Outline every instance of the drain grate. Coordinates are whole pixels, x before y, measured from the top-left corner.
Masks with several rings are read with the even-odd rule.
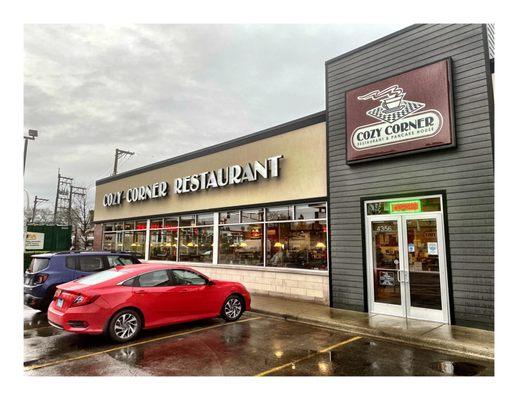
[[[477,364],[466,362],[444,361],[440,362],[432,363],[431,368],[436,370],[444,374],[452,376],[472,376],[480,374],[486,367]]]

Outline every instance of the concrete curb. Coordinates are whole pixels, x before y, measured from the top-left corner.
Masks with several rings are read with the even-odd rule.
[[[343,323],[335,323],[329,319],[307,318],[290,315],[252,307],[251,311],[257,313],[279,318],[289,321],[303,323],[343,331],[352,334],[401,343],[429,350],[439,351],[456,355],[487,360],[494,361],[494,350],[491,348],[484,348],[477,346],[471,346],[455,341],[447,341],[416,336],[403,333],[389,332],[373,328],[364,328],[352,325],[348,325]]]

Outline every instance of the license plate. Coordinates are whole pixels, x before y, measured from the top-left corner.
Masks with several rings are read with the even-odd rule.
[[[57,306],[61,308],[63,304],[63,300],[64,299],[60,298],[58,299],[57,300]]]

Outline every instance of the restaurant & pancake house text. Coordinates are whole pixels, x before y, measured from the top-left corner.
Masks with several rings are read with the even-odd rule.
[[[280,169],[280,161],[284,155],[275,155],[265,159],[264,163],[257,161],[247,163],[243,166],[239,165],[234,165],[178,178],[174,179],[174,194],[181,194],[214,188],[222,187],[256,181],[261,177],[264,179],[278,178]],[[168,193],[169,186],[167,182],[161,181],[148,185],[131,188],[127,190],[125,195],[124,190],[105,194],[103,198],[103,205],[107,207],[120,205],[125,198],[127,203],[131,203],[166,197]]]

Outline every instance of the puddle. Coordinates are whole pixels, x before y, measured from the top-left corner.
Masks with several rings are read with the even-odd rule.
[[[482,372],[485,368],[483,366],[467,362],[442,361],[443,362],[432,363],[431,368],[436,370],[444,374],[452,376],[473,376],[477,375]]]

